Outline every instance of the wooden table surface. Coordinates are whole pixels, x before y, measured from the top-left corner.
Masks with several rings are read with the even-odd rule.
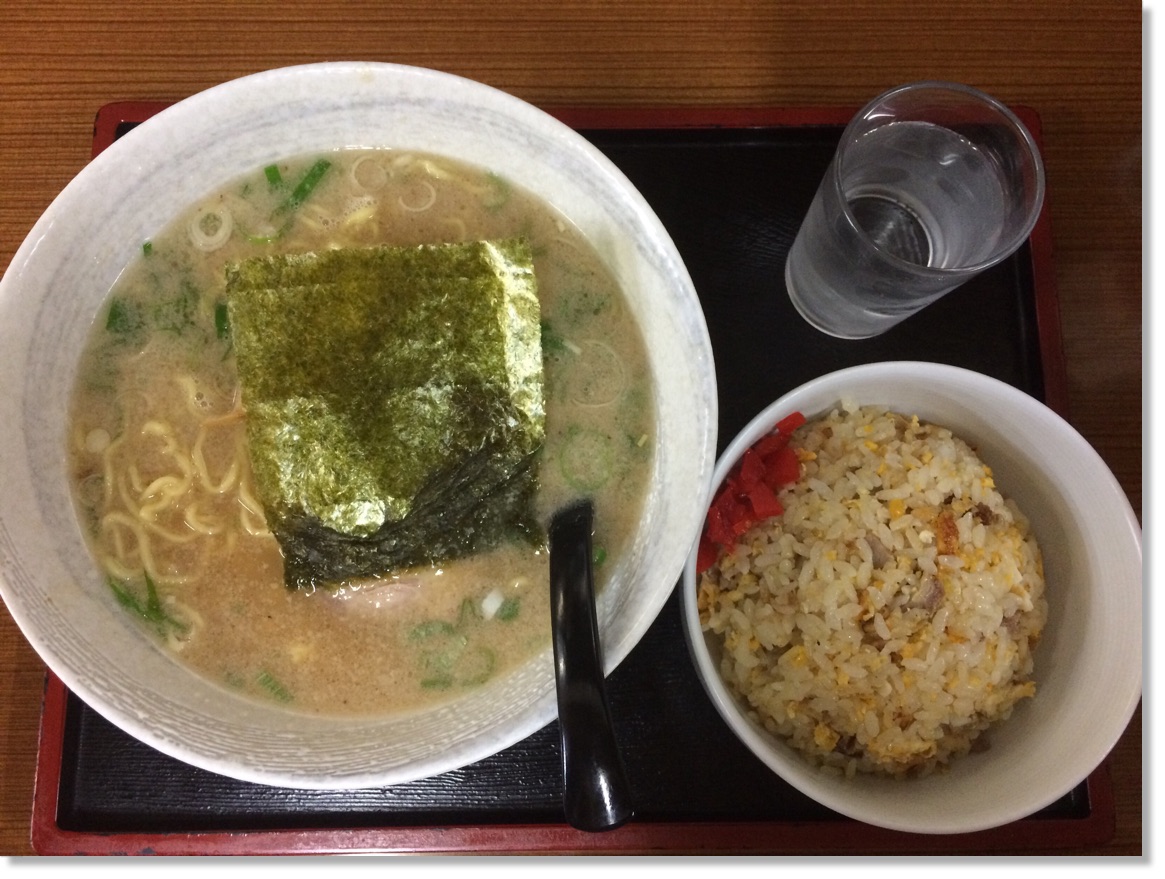
[[[0,22],[0,269],[4,269],[39,215],[89,158],[94,114],[105,102],[140,99],[177,100],[226,80],[269,68],[314,61],[356,59],[426,66],[477,79],[541,106],[857,106],[886,87],[917,79],[948,79],[976,85],[1010,104],[1028,104],[1041,114],[1071,421],[1109,464],[1139,515],[1142,509],[1142,9],[1127,0],[987,0],[956,4],[909,0],[561,0],[552,3],[511,0],[311,0],[208,2],[141,0],[6,0]],[[43,667],[5,610],[0,610],[0,855],[32,854],[29,833]],[[1139,709],[1110,759],[1116,798],[1116,837],[1090,854],[1142,854],[1142,729]]]

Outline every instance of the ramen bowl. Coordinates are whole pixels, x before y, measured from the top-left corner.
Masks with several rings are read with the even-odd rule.
[[[822,704],[836,713],[814,731],[838,762],[831,772],[816,766],[789,743],[798,730],[785,725],[774,735],[752,703],[724,680],[725,638],[704,629],[698,604],[697,554],[688,559],[683,581],[683,619],[689,649],[704,688],[727,725],[764,765],[793,787],[841,815],[899,831],[939,834],[974,832],[1025,818],[1056,802],[1085,781],[1117,743],[1140,699],[1142,675],[1141,529],[1121,487],[1097,453],[1065,420],[1027,393],[977,372],[935,363],[893,362],[858,366],[825,375],[789,392],[757,415],[726,447],[717,464],[713,484],[719,487],[745,452],[794,411],[811,420],[858,406],[876,407],[946,428],[969,445],[989,468],[994,486],[1025,514],[1042,554],[1047,615],[1033,652],[1035,695],[1017,700],[1012,711],[986,730],[970,753],[958,753],[929,774],[846,773],[853,748],[829,740],[829,725],[849,724],[851,697],[880,721],[882,700],[902,687],[920,687],[944,657],[942,649],[911,666],[907,649],[879,657],[904,668],[913,677],[886,675],[890,690],[881,689],[883,663],[849,667],[853,657],[809,621],[798,625],[815,636],[797,640],[805,651],[790,655],[793,670],[764,676],[759,688],[781,687],[772,678],[793,676],[825,646],[829,656],[807,693],[764,708],[764,716],[795,715],[803,708],[811,718]],[[816,562],[799,567],[798,597],[781,600],[822,619],[814,591]],[[955,629],[958,595],[949,590],[940,603],[923,603],[936,632]],[[820,502],[808,526],[833,516],[837,503],[862,508],[860,497],[831,498],[827,487],[813,489]],[[858,639],[877,654],[895,635],[872,623],[871,636]],[[902,549],[879,540],[892,556],[871,561],[872,569],[901,567]],[[833,517],[828,534],[805,539],[804,554],[812,554],[811,543],[852,534]],[[867,740],[893,744],[895,731],[883,723]],[[861,426],[853,429],[854,443],[873,449],[885,439],[864,440]],[[846,458],[854,485],[865,475]],[[850,422],[842,420],[835,437],[850,437]],[[953,694],[959,681],[938,675]],[[871,524],[857,540],[881,533]],[[790,533],[802,534],[798,511]],[[925,705],[906,721],[936,710]],[[866,731],[843,726],[858,741]],[[764,571],[771,562],[759,561],[752,571]],[[895,754],[890,746],[877,745],[880,754]],[[737,608],[753,621],[761,613]],[[789,642],[782,641],[770,649],[779,654]],[[757,597],[757,605],[774,606],[770,599]],[[877,575],[870,574],[870,588],[878,589]],[[933,621],[946,612],[944,627]]]
[[[323,153],[342,147],[395,148],[433,154],[487,169],[547,202],[584,235],[625,292],[627,309],[641,330],[654,387],[649,399],[656,428],[646,440],[653,453],[642,515],[597,598],[597,613],[607,673],[619,665],[650,625],[673,589],[699,527],[715,455],[716,393],[711,350],[700,306],[680,256],[653,211],[618,169],[574,131],[529,104],[485,85],[431,70],[381,63],[321,63],[274,70],[231,81],[172,105],[126,134],[84,168],[53,201],[19,248],[0,285],[0,469],[6,490],[0,496],[0,588],[7,609],[48,668],[89,706],[119,728],[169,756],[209,771],[261,784],[325,790],[389,785],[442,773],[486,757],[530,735],[556,717],[555,685],[547,619],[545,649],[515,669],[435,706],[402,712],[340,717],[297,712],[273,701],[250,698],[188,670],[125,613],[87,548],[72,499],[66,459],[69,408],[81,351],[115,281],[150,239],[203,195],[284,157]]]

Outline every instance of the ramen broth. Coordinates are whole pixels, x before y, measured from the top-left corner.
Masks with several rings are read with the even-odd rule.
[[[540,460],[539,513],[544,522],[558,506],[585,493],[596,500],[596,580],[600,588],[636,528],[651,470],[652,394],[642,338],[615,281],[580,232],[537,198],[493,174],[442,157],[389,150],[346,150],[261,168],[202,201],[147,244],[112,289],[81,358],[71,417],[70,460],[75,499],[91,547],[117,600],[186,665],[236,691],[315,714],[358,714],[406,710],[453,697],[526,661],[549,645],[548,565],[545,550],[517,544],[442,565],[309,592],[285,588],[279,546],[266,525],[246,452],[245,422],[223,297],[223,266],[259,254],[378,245],[411,245],[524,236],[532,243],[542,313],[547,436]]]

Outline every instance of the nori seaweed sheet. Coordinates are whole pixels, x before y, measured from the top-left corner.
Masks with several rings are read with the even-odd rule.
[[[294,589],[328,586],[479,552],[513,537],[541,543],[545,538],[533,511],[538,459],[545,434],[539,304],[530,248],[522,238],[457,244],[345,249],[250,259],[226,268],[228,309],[245,409],[250,456],[267,520],[283,551],[285,583]]]

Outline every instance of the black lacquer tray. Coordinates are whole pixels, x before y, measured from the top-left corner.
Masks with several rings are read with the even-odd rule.
[[[1053,851],[1104,842],[1115,832],[1111,785],[1105,765],[1069,794],[1029,819],[991,830],[955,836],[927,836],[883,830],[834,814],[782,782],[736,740],[702,691],[684,643],[678,588],[640,644],[610,677],[608,691],[637,806],[636,818],[617,830],[589,835],[565,825],[561,802],[561,758],[556,723],[491,758],[435,778],[379,789],[330,792],[265,787],[218,776],[168,758],[110,725],[49,674],[43,715],[33,820],[33,846],[43,854],[95,853],[254,854],[352,852],[889,853]],[[588,137],[625,172],[658,214],[685,260],[703,305],[714,350],[720,399],[720,449],[762,408],[789,389],[820,374],[861,362],[908,359],[943,362],[974,369],[1020,388],[1065,414],[1063,370],[1047,211],[1028,244],[1012,257],[875,340],[834,340],[810,328],[792,308],[784,289],[783,261],[851,110],[842,109],[558,110],[554,113]],[[97,117],[94,152],[163,106],[151,103],[118,103],[105,106]],[[1039,116],[1021,107],[1021,115],[1039,138]]]

